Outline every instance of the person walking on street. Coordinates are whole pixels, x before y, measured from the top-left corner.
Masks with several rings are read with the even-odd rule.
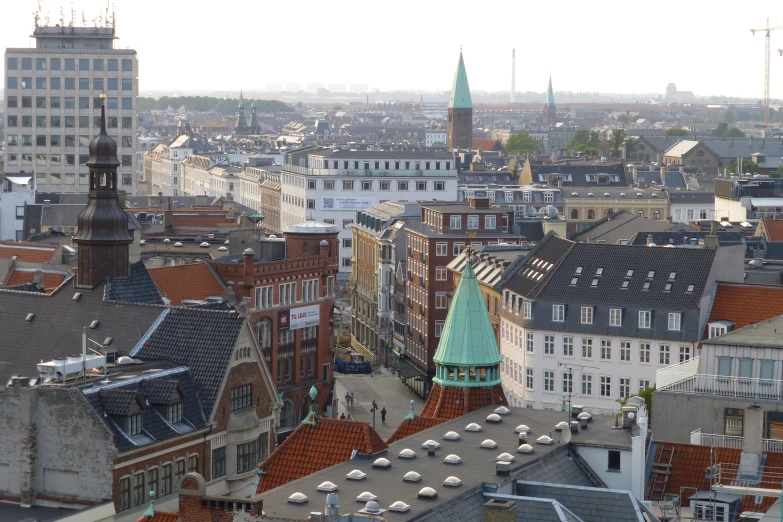
[[[347,418],[347,420],[353,420],[353,419],[350,413],[348,413]]]
[[[354,395],[351,391],[350,395],[350,399],[351,407],[353,408],[355,400]]]
[[[381,414],[382,421],[385,425],[385,422],[387,411],[385,407],[385,405],[380,412]]]
[[[346,416],[344,412],[343,412],[340,417],[340,420],[345,420],[346,418]]]
[[[346,403],[346,407],[350,408],[351,406],[351,396],[349,392],[346,392],[345,399]]]

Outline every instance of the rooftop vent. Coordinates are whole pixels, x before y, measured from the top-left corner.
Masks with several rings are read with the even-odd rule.
[[[434,448],[436,449],[440,447],[439,443],[434,440],[430,439],[430,440],[425,441],[422,445],[423,448],[427,448],[427,449],[435,447]]]
[[[203,248],[208,248],[210,246],[208,242],[201,242],[199,246]]]
[[[356,469],[349,472],[346,476],[346,478],[350,480],[364,480],[366,477],[366,473],[365,473],[360,470]]]
[[[515,432],[517,433],[527,433],[531,432],[530,428],[526,425],[522,424],[516,427]]]
[[[25,321],[29,323],[33,321],[35,317],[35,313],[28,313],[28,314],[25,319]]]
[[[497,443],[494,440],[490,439],[485,439],[480,445],[481,448],[488,449],[493,449],[497,447]]]
[[[635,194],[638,196],[636,197],[642,197],[643,195],[643,193],[639,192]]]
[[[593,193],[591,192],[590,191],[587,195],[590,197],[593,197]]]
[[[606,197],[608,197],[611,195],[608,193],[604,193],[605,198]]]
[[[382,457],[377,459],[373,462],[373,467],[375,468],[379,468],[383,469],[392,467],[391,466],[391,462],[387,459]]]
[[[224,245],[228,245],[229,244],[229,240],[227,240],[229,239],[225,240]],[[272,237],[274,237],[273,235]]]
[[[555,426],[556,431],[561,431],[565,429],[568,429],[568,423],[564,421],[560,422]]]
[[[99,325],[99,321],[97,320],[93,320],[90,325],[90,329],[96,329]]]
[[[436,490],[431,487],[426,487],[421,489],[418,493],[418,497],[421,498],[429,499],[436,498],[437,494]]]
[[[82,293],[78,292],[74,294],[72,298],[72,301],[77,302],[81,299],[82,295]]]
[[[621,193],[620,194],[621,197],[626,197],[626,193],[623,192]]]
[[[407,504],[401,501],[396,501],[390,505],[388,509],[390,511],[402,513],[402,512],[406,512],[410,510],[410,505]]]
[[[462,485],[462,482],[458,477],[454,476],[449,476],[444,480],[443,485],[449,487],[457,487]]]
[[[228,249],[228,248],[224,246],[220,246],[218,249],[218,251],[227,251]]]
[[[535,442],[539,444],[550,445],[553,443],[553,439],[550,437],[546,435],[541,435]]]
[[[500,406],[494,410],[494,413],[500,415],[507,415],[510,413],[510,409],[504,406]]]
[[[329,481],[324,481],[326,482],[321,483],[317,488],[318,491],[325,492],[334,492],[338,490],[338,487],[333,483]]]
[[[420,474],[414,471],[409,471],[404,475],[403,480],[403,481],[410,482],[417,482],[421,480],[422,478]]]
[[[454,431],[450,431],[445,434],[443,438],[446,440],[450,440],[454,441],[460,439],[460,435],[456,432]]]
[[[444,463],[451,464],[460,464],[462,461],[460,457],[458,455],[454,454],[449,454],[448,456],[444,458]]]
[[[506,476],[510,474],[511,462],[509,461],[497,461],[496,464],[496,474],[502,476]]]
[[[288,503],[299,504],[303,504],[307,502],[308,502],[308,500],[307,496],[300,492],[296,492],[289,496],[287,501]]]
[[[377,496],[367,490],[356,497],[356,501],[359,502],[367,502],[371,500],[376,500]]]
[[[175,242],[174,247],[181,247],[184,245],[180,242]]]
[[[486,421],[492,423],[498,423],[502,422],[502,420],[501,416],[495,413],[491,413],[493,414],[488,415]]]
[[[473,432],[480,432],[482,429],[482,427],[476,423],[469,423],[465,428],[466,431]]]
[[[658,193],[654,192],[650,195],[653,197],[658,197]]]
[[[385,510],[381,510],[379,505],[377,501],[371,500],[366,503],[365,508],[359,510],[360,513],[371,514],[381,514]]]
[[[523,444],[519,446],[517,451],[521,453],[532,453],[534,450],[533,446],[529,444]]]
[[[401,451],[398,455],[399,458],[402,458],[411,459],[416,457],[416,453],[412,450],[407,448]]]

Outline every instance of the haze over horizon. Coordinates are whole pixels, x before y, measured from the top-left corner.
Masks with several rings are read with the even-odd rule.
[[[329,5],[311,0],[302,0],[293,12],[284,6],[257,8],[236,0],[191,3],[187,12],[180,3],[145,0],[114,0],[119,48],[129,47],[139,51],[140,91],[205,92],[260,91],[272,83],[368,84],[381,90],[444,91],[450,88],[461,45],[472,90],[493,92],[509,91],[511,80],[511,48],[516,48],[516,92],[544,92],[551,71],[555,91],[643,94],[664,92],[669,81],[699,96],[721,95],[759,99],[763,97],[764,65],[764,34],[751,35],[750,29],[764,27],[767,16],[772,26],[783,26],[783,10],[779,1],[759,0],[732,11],[716,3],[660,1],[649,9],[629,10],[627,1],[607,0],[595,2],[589,11],[584,4],[570,1],[526,4],[502,1],[479,9],[464,0],[421,2],[400,0],[386,9],[355,0],[340,0]],[[23,0],[3,5],[0,20],[0,47],[30,47],[36,0]],[[783,59],[777,51],[783,47],[783,30],[772,32],[771,100],[783,98]],[[106,0],[74,0],[75,25],[81,25],[83,11],[88,24],[105,9]],[[71,1],[43,0],[43,17],[49,15],[51,25],[58,23],[62,6],[66,25],[71,21]]]

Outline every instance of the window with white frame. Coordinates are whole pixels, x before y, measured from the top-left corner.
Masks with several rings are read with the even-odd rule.
[[[453,230],[460,230],[462,227],[462,216],[458,215],[451,215],[450,218],[450,228]]]
[[[630,378],[621,377],[619,380],[619,386],[618,390],[620,399],[624,399],[630,397]]]
[[[554,345],[555,343],[555,339],[554,335],[544,335],[544,355],[554,355],[555,351]]]
[[[266,286],[262,287],[256,287],[256,308],[261,309],[271,308],[273,305],[273,286]]]
[[[588,374],[581,374],[581,393],[584,395],[592,395],[592,375]]]
[[[531,390],[534,388],[534,384],[533,369],[531,368],[526,368],[526,380],[525,385],[527,389]]]
[[[651,359],[651,343],[640,343],[640,348],[639,363],[650,363]]]
[[[496,227],[496,216],[492,215],[487,215],[486,214],[484,222],[485,220],[484,228],[490,230],[494,230]]]
[[[547,203],[552,203],[554,199],[554,194],[550,192],[545,192],[544,195],[544,202]]]
[[[452,252],[454,256],[456,256],[460,255],[465,248],[465,243],[453,243],[453,249],[452,247],[453,252]]]
[[[611,376],[600,376],[600,396],[605,397],[611,397]]]
[[[670,365],[670,346],[662,343],[659,347],[659,364],[664,365]]]
[[[627,362],[631,361],[631,341],[621,341],[620,346],[620,361]]]
[[[611,339],[601,339],[601,360],[611,360],[611,350],[612,352],[611,343]]]
[[[279,284],[280,296],[280,305],[289,305],[295,303],[296,299],[296,282],[289,283]]]
[[[522,195],[522,201],[526,203],[532,202],[532,193],[530,192],[523,192]]]
[[[573,375],[567,371],[562,374],[563,378],[563,382],[562,393],[573,393]]]
[[[651,311],[639,311],[638,316],[638,327],[640,328],[649,329],[651,324]]]
[[[609,315],[609,326],[622,326],[622,309],[616,308],[611,308]]]
[[[513,203],[514,201],[514,193],[512,192],[505,192],[504,195],[504,201],[507,203]]]
[[[581,324],[593,324],[593,307],[589,306],[581,306]]]
[[[561,305],[555,304],[552,308],[552,321],[557,322],[564,322],[564,311],[565,305]]]
[[[550,392],[554,392],[555,380],[554,376],[555,372],[548,370],[544,370],[544,391]]]
[[[470,230],[478,230],[479,228],[479,216],[477,215],[468,215],[467,218],[467,229]]]
[[[526,300],[523,304],[523,315],[524,319],[532,319],[532,302]]]
[[[582,338],[582,358],[592,358],[592,354],[593,340],[590,338]]]
[[[311,301],[319,298],[318,285],[319,281],[316,279],[311,280],[307,280],[302,282],[302,301]]]
[[[569,357],[573,356],[573,336],[563,336],[563,355]]]
[[[691,356],[691,346],[689,345],[680,345],[679,348],[679,362],[681,363],[690,360]]]
[[[445,321],[435,321],[435,337],[440,337],[442,333],[444,325],[445,325]]]
[[[436,267],[436,281],[446,281],[447,279],[447,268],[445,267]]]
[[[446,256],[447,254],[447,250],[448,244],[444,242],[440,242],[436,243],[436,256]]]
[[[639,382],[639,390],[640,392],[650,387],[650,380],[648,379],[640,379]]]
[[[727,333],[727,326],[722,324],[711,324],[709,327],[709,338],[715,337]]]
[[[526,352],[531,353],[535,352],[534,351],[534,338],[533,333],[527,331],[526,336]]]
[[[668,313],[668,331],[681,331],[681,313]]]
[[[435,305],[436,309],[447,309],[447,292],[436,292],[435,301]]]

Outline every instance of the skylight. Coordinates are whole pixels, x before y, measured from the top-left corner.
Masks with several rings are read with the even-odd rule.
[[[671,272],[669,275],[669,280],[675,280],[677,275],[676,272]]]
[[[655,271],[649,271],[647,277],[648,278],[653,278],[655,275]]]
[[[576,277],[571,279],[571,286],[575,286],[577,284],[578,280]]]
[[[672,283],[666,283],[664,290],[665,291],[671,291],[672,285]]]
[[[686,292],[693,292],[695,287],[693,286],[695,285],[688,285]]]
[[[625,288],[624,289],[628,288],[629,284],[629,282],[628,280],[624,280],[622,283],[621,288]]]
[[[628,270],[626,274],[626,277],[629,278],[633,276],[634,270],[632,269],[630,270]]]
[[[575,271],[576,274],[581,274],[583,270],[583,268],[582,266],[578,266]]]
[[[650,286],[650,282],[649,281],[645,281],[643,285],[643,290],[649,290]]]
[[[597,287],[599,282],[599,279],[593,279],[591,283],[592,288],[593,287]]]
[[[596,271],[596,276],[598,276],[602,275],[603,271],[603,268],[597,268]]]

